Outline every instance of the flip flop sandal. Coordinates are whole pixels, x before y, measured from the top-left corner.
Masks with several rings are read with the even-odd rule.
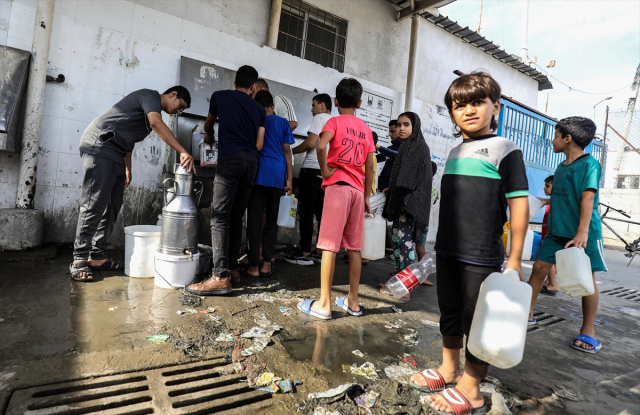
[[[265,273],[261,272],[259,272],[259,277],[264,278],[269,277],[274,273],[275,269],[275,261],[270,261],[271,265],[271,269],[270,271]]]
[[[335,303],[346,312],[354,316],[362,316],[362,310],[356,311],[354,311],[348,307],[345,303],[346,299],[346,297],[340,297],[336,299]]]
[[[423,377],[427,383],[427,386],[420,386],[416,384],[410,380],[410,385],[414,388],[420,391],[428,393],[434,393],[439,392],[444,390],[448,387],[455,387],[457,384],[447,384],[441,374],[437,370],[433,369],[427,369],[417,373],[423,376]]]
[[[433,406],[432,403],[427,400],[428,404],[432,410],[439,415],[485,415],[490,410],[486,404],[479,408],[472,408],[468,400],[455,388],[448,388],[439,393],[450,405],[453,412],[454,413],[436,410]]]
[[[602,347],[602,343],[594,338],[588,335],[581,334],[574,339],[571,343],[571,347],[578,350],[588,353],[593,354],[597,353]],[[587,349],[581,346],[574,345],[576,340],[586,343],[594,347],[593,349]]]
[[[101,270],[120,271],[124,271],[124,266],[122,263],[111,258],[108,258],[103,264],[97,267],[88,266],[93,270],[99,271]]]
[[[71,278],[76,281],[83,282],[92,282],[94,281],[91,268],[89,266],[89,261],[81,261],[83,262],[73,263],[69,265],[69,269],[71,273]],[[77,275],[85,273],[85,278],[81,278]]]
[[[553,291],[549,290],[548,289],[546,285],[544,285],[540,292],[540,294],[543,294],[551,296],[555,296],[557,293],[557,291]]]
[[[316,300],[307,300],[300,303],[298,303],[297,308],[304,313],[320,319],[327,320],[328,320],[332,319],[332,315],[326,316],[312,310],[311,311],[311,307],[312,303]]]

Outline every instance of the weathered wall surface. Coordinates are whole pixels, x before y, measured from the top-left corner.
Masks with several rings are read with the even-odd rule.
[[[612,189],[599,189],[600,194],[599,197],[600,202],[608,205],[614,208],[625,211],[632,219],[624,217],[618,213],[610,211],[607,215],[607,217],[617,218],[636,222],[640,223],[640,190]],[[634,225],[605,219],[606,223],[628,242],[631,242],[640,237],[640,225]],[[620,246],[625,246],[605,225],[602,226],[603,234],[603,238],[605,245]],[[600,207],[600,213],[603,214],[606,208]]]
[[[333,93],[339,80],[346,76],[357,77],[366,89],[394,99],[393,117],[403,111],[410,24],[409,20],[397,24],[391,3],[381,0],[309,0],[310,3],[349,21],[345,74],[263,46],[269,16],[270,0],[225,1],[221,0],[183,0],[178,3],[167,0],[56,0],[50,53],[49,75],[64,74],[67,80],[64,84],[47,84],[38,165],[36,207],[45,211],[45,241],[73,242],[83,173],[78,150],[79,139],[85,128],[94,118],[130,92],[142,88],[151,88],[162,92],[178,82],[180,56],[184,56],[233,69],[245,64],[253,65],[263,77],[309,90]],[[448,152],[459,141],[452,137],[452,126],[441,99],[457,68],[465,72],[484,67],[498,78],[506,94],[534,106],[537,87],[530,79],[425,21],[421,22],[421,41],[415,110],[422,116],[423,131],[440,169],[434,183],[437,188]],[[133,156],[133,182],[125,192],[124,206],[111,243],[122,243],[122,226],[155,222],[162,205],[159,189],[168,152],[165,144],[153,134],[135,148]],[[30,50],[35,16],[35,0],[0,0],[0,41],[12,47]],[[17,183],[18,157],[0,152],[0,207],[13,207]],[[429,239],[433,240],[437,229],[438,207],[433,207]]]

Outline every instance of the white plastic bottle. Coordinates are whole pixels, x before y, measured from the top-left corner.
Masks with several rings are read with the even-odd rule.
[[[468,350],[476,357],[502,369],[510,368],[521,362],[523,356],[527,330],[527,326],[532,290],[530,285],[519,280],[519,275],[515,270],[507,269],[503,274],[496,272],[488,276],[481,286],[468,339]]]
[[[283,195],[280,199],[277,223],[278,226],[288,228],[295,228],[295,220],[297,212],[297,199],[293,196]]]
[[[524,243],[523,247],[522,260],[530,260],[532,254],[534,237],[534,233],[532,230],[528,229],[526,234]],[[511,246],[510,248],[511,242],[511,231],[509,230],[507,242],[506,253],[507,256],[510,256]]]
[[[582,297],[591,295],[595,293],[595,289],[593,281],[590,259],[586,254],[582,248],[572,247],[556,252],[557,281],[559,288],[572,297]],[[596,243],[594,240],[587,243]]]
[[[361,255],[363,259],[375,260],[384,258],[385,250],[386,222],[382,217],[374,215],[365,215],[363,230],[363,237]]]
[[[529,211],[529,221],[533,220],[534,218],[542,207],[542,203],[537,197],[530,195],[528,195]]]
[[[409,266],[396,275],[389,279],[385,285],[385,291],[393,294],[395,298],[402,298],[427,279],[428,276],[436,272],[436,268],[435,253],[430,252],[425,254],[422,260]]]

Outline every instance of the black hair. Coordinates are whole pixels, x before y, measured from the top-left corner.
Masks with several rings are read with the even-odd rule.
[[[377,145],[378,141],[378,136],[376,132],[374,131],[372,131],[373,140],[374,144],[374,146]]]
[[[363,91],[363,87],[356,79],[352,78],[343,78],[339,83],[336,88],[336,98],[340,107],[345,108],[356,108],[361,98]]]
[[[271,93],[267,90],[260,90],[255,96],[254,100],[264,108],[271,108],[274,104],[273,97]]]
[[[453,105],[456,103],[468,103],[489,98],[491,99],[492,103],[499,101],[501,94],[501,87],[490,74],[483,72],[475,72],[463,75],[452,82],[445,95],[444,101],[452,118]],[[498,126],[497,120],[492,115],[490,126],[491,131],[495,131]],[[456,127],[455,137],[460,137],[462,134],[458,127]]]
[[[264,89],[269,90],[269,86],[265,79],[259,78],[256,83],[264,88]]]
[[[328,94],[324,93],[323,94],[319,94],[313,97],[313,100],[320,104],[324,103],[327,110],[331,112],[332,106],[331,98]]]
[[[258,78],[258,73],[256,69],[248,65],[244,65],[237,70],[235,79],[236,87],[248,89],[257,82]]]
[[[597,127],[593,121],[587,118],[575,116],[562,119],[556,124],[555,129],[560,133],[563,138],[568,135],[571,135],[573,142],[583,149],[587,147],[591,142],[595,135]]]
[[[551,175],[544,179],[545,184],[546,183],[553,183],[554,177],[554,175]]]
[[[179,86],[174,86],[165,91],[164,94],[169,94],[172,92],[176,91],[177,93],[177,97],[181,99],[186,103],[187,107],[191,107],[191,97],[189,92],[185,87],[178,85]]]
[[[391,120],[388,125],[390,126],[388,127],[393,127],[391,126],[395,127],[397,124],[397,119],[393,119],[395,120]]]

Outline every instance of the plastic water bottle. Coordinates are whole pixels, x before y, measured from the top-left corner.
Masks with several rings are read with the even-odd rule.
[[[363,259],[375,260],[384,258],[385,250],[386,221],[379,216],[373,215],[365,215],[363,230],[363,240],[361,254]]]
[[[409,266],[393,277],[385,283],[385,291],[392,293],[395,298],[401,298],[405,296],[415,288],[426,280],[429,275],[436,272],[436,268],[435,253],[426,253],[422,260]]]
[[[468,350],[475,356],[498,368],[505,369],[515,366],[522,360],[526,338],[528,317],[531,300],[532,289],[530,285],[519,280],[519,274],[514,270],[508,269],[502,274],[498,272],[493,273],[486,278],[481,286],[468,339]]]
[[[582,297],[594,294],[595,290],[592,274],[590,259],[586,254],[582,248],[571,247],[556,252],[557,281],[559,288],[572,297]],[[596,241],[588,241],[588,243],[596,243]]]
[[[297,199],[293,196],[283,195],[280,199],[277,223],[278,226],[288,228],[295,228],[295,220],[297,212]]]

